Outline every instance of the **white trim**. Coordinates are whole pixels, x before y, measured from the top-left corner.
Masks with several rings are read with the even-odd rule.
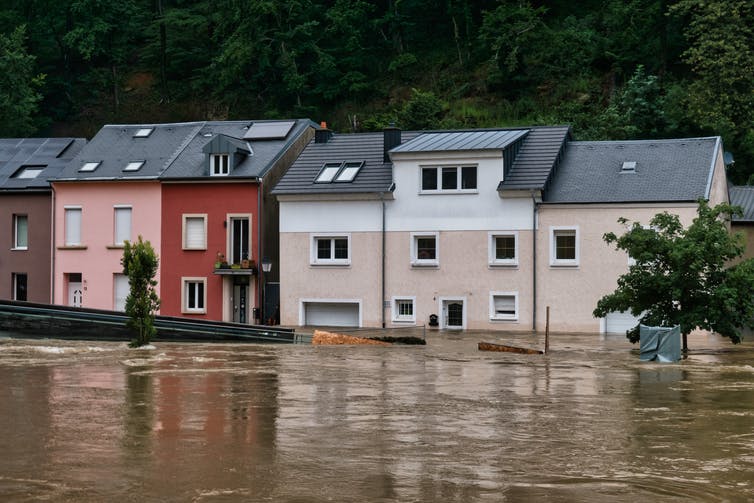
[[[438,302],[440,317],[440,328],[450,330],[465,330],[467,326],[467,320],[468,304],[465,296],[460,296],[456,297],[452,296],[446,297],[439,297]],[[443,309],[443,302],[461,302],[463,306],[462,317],[462,326],[458,327],[457,326],[449,327],[447,325],[446,315]]]
[[[416,324],[416,296],[392,296],[391,301],[391,321],[395,323],[406,324]],[[402,316],[399,314],[398,303],[400,301],[411,301],[412,305],[412,316]]]
[[[439,267],[440,259],[440,245],[439,232],[435,231],[436,232],[410,232],[410,263],[412,267]],[[435,241],[435,259],[421,259],[417,257],[417,249],[418,247],[417,242],[419,238],[424,238],[427,237],[434,237]]]
[[[123,171],[137,171],[141,169],[145,163],[144,159],[137,161],[129,161],[123,169]]]
[[[29,240],[29,214],[13,214],[13,246],[10,250],[16,250],[20,251],[24,250],[28,250]],[[22,246],[19,246],[18,241],[19,232],[18,231],[18,220],[22,216],[26,222],[26,245]]]
[[[182,214],[182,250],[207,250],[207,213],[204,214]],[[203,246],[189,246],[187,242],[188,237],[187,232],[187,219],[199,219],[203,220]]]
[[[518,231],[492,231],[488,233],[488,261],[489,265],[494,267],[507,266],[518,266],[519,252],[519,235]],[[498,237],[514,237],[514,259],[496,259],[496,244],[495,239]]]
[[[320,266],[325,265],[347,266],[351,264],[352,249],[351,246],[351,233],[311,233],[309,237],[310,247],[310,265]],[[334,243],[335,239],[347,239],[347,251],[348,255],[346,259],[338,259],[334,258]],[[331,240],[331,258],[327,259],[322,258],[318,258],[318,250],[317,243],[319,239],[326,240]]]
[[[181,277],[181,312],[185,314],[206,314],[207,306],[207,277]],[[197,283],[203,283],[203,291],[202,308],[188,308],[186,294],[187,284],[188,282]]]
[[[326,303],[335,304],[339,303],[348,304],[358,304],[358,327],[363,327],[363,319],[362,299],[346,299],[340,298],[336,299],[326,298],[299,298],[299,326],[305,326],[305,305],[308,303]]]
[[[226,153],[217,153],[213,154],[210,154],[209,158],[210,168],[210,176],[229,176],[231,169],[231,162],[230,155]],[[227,172],[223,172],[222,158],[225,158],[227,162],[225,168]],[[219,160],[216,167],[216,160]]]
[[[575,267],[579,265],[580,257],[580,235],[578,226],[550,226],[549,230],[550,252],[550,267]],[[575,259],[556,259],[556,234],[563,232],[564,231],[573,232],[575,236]]]
[[[419,181],[418,185],[419,189],[418,193],[421,195],[438,195],[461,194],[478,194],[479,176],[478,164],[445,164],[429,165],[419,164]],[[442,168],[452,168],[456,169],[456,189],[442,189]],[[462,189],[462,174],[463,168],[475,168],[476,182],[477,187],[473,189]],[[423,169],[432,169],[436,170],[436,189],[423,189]]]
[[[489,298],[489,309],[490,307],[489,315],[491,321],[518,321],[519,317],[519,297],[517,291],[491,291]],[[508,315],[497,315],[495,311],[495,303],[494,301],[495,297],[514,297],[514,313],[512,316]]]

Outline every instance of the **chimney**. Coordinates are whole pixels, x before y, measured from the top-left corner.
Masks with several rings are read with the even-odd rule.
[[[332,131],[327,128],[327,124],[324,120],[320,124],[320,128],[315,130],[315,143],[327,143],[332,136]]]
[[[383,162],[389,162],[390,160],[388,153],[390,150],[400,145],[401,143],[401,130],[396,127],[394,123],[391,123],[388,127],[383,130]]]

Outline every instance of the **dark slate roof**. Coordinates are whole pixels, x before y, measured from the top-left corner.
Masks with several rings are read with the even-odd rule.
[[[750,222],[754,223],[754,186],[731,186],[729,189],[730,204],[740,206],[743,211],[743,215],[739,216],[734,216],[732,220],[735,222]]]
[[[262,177],[297,137],[309,127],[316,127],[309,119],[300,119],[284,139],[264,139],[248,141],[242,139],[252,121],[213,121],[161,124],[105,125],[68,166],[58,175],[57,180],[110,180],[175,179],[209,177],[203,147],[219,134],[225,135],[237,146],[251,149],[253,153],[237,166],[230,175],[217,178]],[[144,165],[137,171],[123,171],[127,164],[135,161],[145,161]],[[79,170],[85,162],[102,162],[94,171],[83,172]],[[154,128],[147,137],[135,138],[133,133],[144,128]]]
[[[25,139],[0,139],[0,190],[6,191],[23,190],[49,190],[49,179],[56,177],[60,172],[82,148],[86,144],[86,140],[82,138],[29,138]],[[15,177],[24,166],[45,166],[36,178],[21,178]]]
[[[708,196],[718,145],[719,137],[683,139],[624,141],[570,142],[550,188],[545,195],[544,201],[554,203],[643,202],[694,201]],[[636,162],[634,173],[621,173],[623,162]]]
[[[392,163],[384,163],[383,140],[383,132],[372,133],[334,134],[327,143],[317,143],[313,140],[309,143],[291,167],[275,187],[272,193],[277,195],[292,194],[360,193],[374,193],[387,191],[392,183]],[[326,162],[345,162],[348,161],[366,161],[352,182],[314,183],[315,179]],[[419,132],[401,132],[401,142],[407,142],[417,136]]]
[[[461,151],[478,150],[501,150],[507,147],[529,132],[526,128],[517,130],[492,130],[424,132],[413,139],[391,150],[392,153]]]
[[[505,178],[498,186],[498,190],[526,190],[530,189],[541,190],[546,187],[558,163],[566,142],[570,137],[570,126],[537,126],[530,128],[512,165],[510,170],[506,173]]]

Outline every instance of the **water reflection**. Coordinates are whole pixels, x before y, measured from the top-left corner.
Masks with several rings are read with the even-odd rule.
[[[13,434],[0,436],[0,499],[98,501],[148,499],[163,501],[454,501],[547,500],[654,501],[751,499],[754,493],[748,474],[754,466],[754,434],[750,427],[754,409],[754,345],[733,348],[713,340],[696,341],[703,349],[679,364],[642,363],[626,341],[573,336],[553,342],[551,355],[537,356],[479,353],[474,335],[434,335],[426,347],[339,347],[165,344],[152,351],[134,351],[115,343],[87,344],[0,340],[0,428]]]

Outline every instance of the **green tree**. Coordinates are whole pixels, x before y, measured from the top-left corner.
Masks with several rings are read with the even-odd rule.
[[[416,89],[412,89],[412,96],[399,113],[399,118],[401,127],[414,130],[439,129],[440,125],[439,123],[445,114],[446,106],[433,92],[426,92]]]
[[[44,81],[44,75],[34,73],[35,58],[28,54],[24,46],[25,26],[20,26],[7,36],[0,34],[0,116],[4,118],[0,124],[0,136],[9,137],[22,137],[32,134],[36,129],[34,122],[41,96],[38,91]]]
[[[135,333],[136,337],[131,343],[131,347],[138,347],[148,344],[156,332],[154,325],[154,312],[160,307],[160,300],[155,291],[157,283],[155,279],[159,263],[159,259],[150,242],[142,240],[140,235],[136,244],[126,241],[121,261],[123,273],[129,278],[130,292],[126,300],[126,314],[130,317],[128,325]]]
[[[736,343],[741,342],[741,327],[754,327],[754,259],[731,263],[744,253],[743,235],[729,233],[726,218],[741,212],[739,208],[724,203],[711,208],[706,202],[700,201],[696,218],[688,228],[683,227],[678,216],[666,212],[653,216],[648,229],[635,221],[620,238],[613,233],[605,233],[604,240],[629,254],[635,261],[627,273],[619,277],[617,289],[598,301],[594,316],[603,317],[613,311],[629,311],[635,316],[639,316],[642,324],[653,326],[680,326],[683,337],[683,350],[688,351],[687,335],[696,328],[716,332]],[[626,333],[630,341],[637,342],[639,337],[638,326]],[[627,225],[627,220],[622,218],[619,222]]]

